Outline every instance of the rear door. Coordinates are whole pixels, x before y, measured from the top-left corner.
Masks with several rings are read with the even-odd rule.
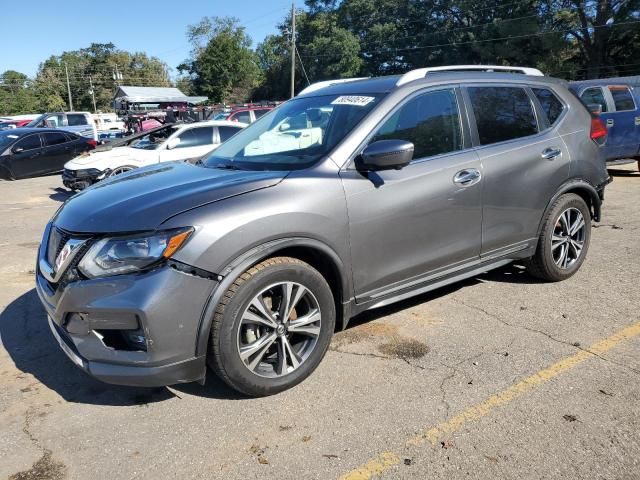
[[[69,137],[64,132],[46,132],[41,134],[43,140],[42,163],[43,173],[54,173],[63,170],[64,164],[75,156],[75,151],[72,142],[69,141]]]
[[[40,136],[37,132],[21,138],[12,148],[12,153],[8,161],[8,164],[14,178],[24,178],[41,174],[45,169],[42,159],[42,149]]]
[[[525,249],[533,245],[537,238],[537,229],[543,212],[556,190],[568,178],[570,159],[564,143],[558,134],[556,126],[561,120],[562,114],[556,115],[555,124],[550,125],[545,115],[536,108],[541,103],[528,87],[517,85],[486,85],[468,86],[465,91],[473,113],[470,117],[475,126],[474,131],[478,154],[483,167],[484,176],[482,222],[482,257],[489,259]],[[554,93],[545,88],[544,97]],[[554,100],[559,101],[562,109],[565,105],[554,95]]]
[[[640,143],[640,113],[630,87],[623,85],[610,85],[608,89],[614,109],[613,117],[614,125],[609,129],[614,131],[612,140],[614,144],[616,158],[623,158],[632,157],[637,154]]]

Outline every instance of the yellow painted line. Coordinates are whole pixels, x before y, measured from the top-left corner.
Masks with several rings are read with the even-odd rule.
[[[587,349],[581,350],[573,355],[569,356],[492,396],[483,402],[467,408],[459,414],[437,425],[414,437],[407,440],[406,445],[411,446],[417,446],[427,442],[435,444],[445,436],[460,430],[466,423],[477,420],[487,415],[496,408],[509,403],[520,396],[582,363],[588,359],[606,352],[626,340],[640,335],[640,321],[629,326],[609,337],[597,342]],[[392,452],[384,452],[356,469],[340,477],[341,480],[367,480],[376,475],[380,475],[401,462],[400,457]]]

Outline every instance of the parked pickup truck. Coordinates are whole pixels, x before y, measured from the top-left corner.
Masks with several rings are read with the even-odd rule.
[[[608,129],[608,136],[603,151],[608,165],[628,163],[636,160],[640,171],[640,91],[632,86],[623,84],[611,84],[604,79],[570,83],[570,88],[592,112],[598,114],[605,123]]]
[[[98,132],[92,114],[85,112],[55,112],[51,113],[46,113],[41,115],[26,126],[32,128],[57,128],[72,132],[78,135],[98,140]]]

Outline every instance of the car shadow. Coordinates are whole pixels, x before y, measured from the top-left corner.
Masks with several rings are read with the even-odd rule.
[[[501,283],[538,284],[545,282],[530,275],[523,266],[517,263],[513,263],[503,267],[442,287],[390,305],[366,311],[355,316],[351,319],[347,328],[351,328],[419,305],[446,296],[464,288],[482,283],[488,283],[492,282]]]
[[[640,171],[634,170],[636,171],[622,169],[608,168],[608,171],[611,176],[618,177],[640,177]]]
[[[175,396],[166,388],[138,388],[107,385],[94,379],[74,365],[65,355],[50,332],[45,312],[33,288],[9,304],[0,314],[0,337],[2,344],[19,371],[30,374],[47,387],[56,392],[69,402],[101,405],[120,406],[142,405],[168,399]]]
[[[65,202],[66,200],[74,195],[74,192],[65,189],[60,187],[56,187],[58,188],[52,189],[53,193],[50,194],[49,197],[51,199],[58,202]]]

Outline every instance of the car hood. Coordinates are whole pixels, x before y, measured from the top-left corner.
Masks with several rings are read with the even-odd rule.
[[[117,147],[110,150],[91,152],[88,154],[78,156],[65,164],[65,168],[72,170],[93,167],[99,168],[103,162],[120,158],[130,158],[134,159],[153,155],[157,151],[153,150],[148,150],[136,149],[128,147]]]
[[[289,173],[285,171],[244,171],[207,168],[182,162],[168,162],[135,170],[101,182],[81,192],[68,200],[54,217],[54,224],[60,228],[70,232],[85,233],[104,233],[127,232],[156,230],[165,221],[174,216],[197,207],[249,192],[277,185]]]

